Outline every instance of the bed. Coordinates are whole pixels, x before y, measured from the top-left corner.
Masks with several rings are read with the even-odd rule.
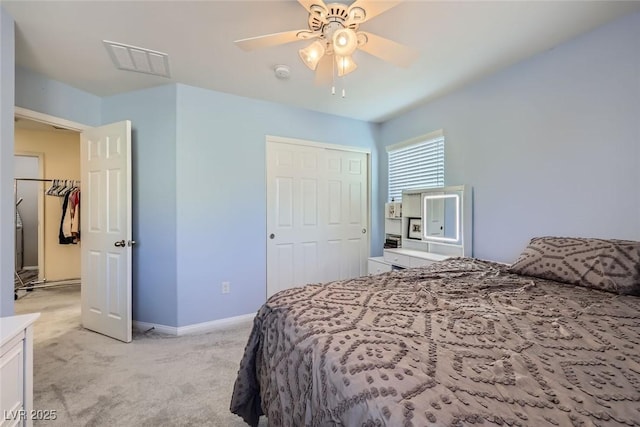
[[[468,258],[455,258],[424,267],[286,290],[271,297],[257,312],[234,387],[230,410],[255,426],[263,413],[272,426],[414,426],[449,425],[582,426],[615,425],[640,426],[640,297],[636,296],[640,288],[640,242],[549,237],[533,239],[513,266]]]

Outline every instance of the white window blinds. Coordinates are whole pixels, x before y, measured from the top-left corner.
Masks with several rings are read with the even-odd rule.
[[[444,186],[444,136],[441,130],[388,147],[388,200],[401,201],[402,191],[408,189],[438,187]]]

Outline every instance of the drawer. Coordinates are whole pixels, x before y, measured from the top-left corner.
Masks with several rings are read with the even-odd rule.
[[[401,266],[407,268],[411,267],[411,257],[406,255],[396,253],[388,251],[384,251],[384,260],[388,263]]]
[[[7,426],[22,425],[19,411],[24,409],[24,341],[20,340],[4,353],[0,359],[0,387],[2,395],[0,402],[2,417],[0,422],[0,426],[4,427]]]
[[[385,262],[383,257],[378,257],[374,258],[369,258],[368,263],[368,275],[373,275],[391,271],[392,269],[391,265]]]
[[[415,257],[411,257],[410,263],[411,267],[420,267],[427,266],[435,262],[432,260],[421,258]]]
[[[21,347],[25,338],[25,333],[22,329],[19,333],[10,340],[3,345],[0,349],[0,357],[2,357],[11,350],[15,348],[18,343],[20,343]]]

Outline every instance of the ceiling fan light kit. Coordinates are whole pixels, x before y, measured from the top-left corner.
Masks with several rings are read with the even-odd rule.
[[[316,41],[310,45],[305,48],[299,50],[300,57],[305,65],[312,70],[316,70],[318,63],[325,53],[325,48],[322,42]]]
[[[374,34],[358,31],[361,24],[399,4],[403,0],[391,0],[382,2],[374,0],[356,0],[350,5],[339,3],[326,4],[321,0],[297,0],[308,12],[308,29],[289,31],[244,39],[235,41],[236,45],[246,51],[304,40],[316,39],[310,45],[298,50],[299,56],[304,64],[316,73],[316,84],[323,84],[333,81],[335,74],[342,77],[358,69],[352,56],[358,49],[401,67],[408,67],[417,58],[417,52],[410,48]]]
[[[333,50],[336,55],[345,56],[350,56],[356,49],[358,44],[357,37],[355,31],[349,28],[343,28],[334,32],[332,38],[333,46]]]
[[[354,71],[357,67],[357,65],[350,56],[340,56],[336,55],[336,66],[339,78]]]

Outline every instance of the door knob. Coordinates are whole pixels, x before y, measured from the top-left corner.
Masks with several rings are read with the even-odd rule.
[[[137,242],[134,240],[129,240],[128,242],[128,246],[130,247],[134,246]]]
[[[270,239],[274,239],[275,238],[275,234],[271,233],[269,236]]]
[[[362,234],[366,234],[367,231],[366,228],[363,228],[362,230]]]
[[[119,240],[121,241],[116,241],[114,244],[115,247],[125,247],[125,240]]]

